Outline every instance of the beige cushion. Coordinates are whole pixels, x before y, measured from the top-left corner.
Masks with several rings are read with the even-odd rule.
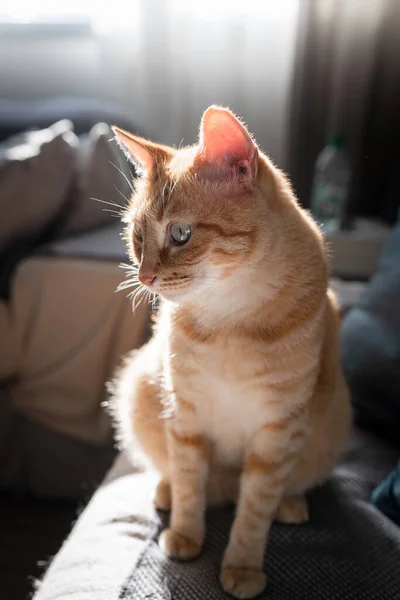
[[[0,322],[2,337],[0,356],[0,377],[17,378],[11,390],[12,404],[19,413],[53,430],[93,444],[103,444],[111,440],[109,420],[101,405],[105,397],[105,383],[112,375],[121,355],[143,343],[148,331],[148,308],[142,304],[132,315],[132,306],[124,293],[113,293],[124,274],[115,262],[36,257],[21,264],[14,278],[10,304],[0,304]]]

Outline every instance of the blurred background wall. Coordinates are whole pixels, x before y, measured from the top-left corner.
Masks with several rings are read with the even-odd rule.
[[[142,131],[152,138],[171,144],[193,143],[196,138],[201,113],[211,102],[227,105],[244,117],[263,148],[282,166],[285,162],[285,141],[289,93],[295,47],[298,0],[260,1],[251,0],[243,1],[132,0],[128,2],[68,3],[68,7],[59,8],[46,0],[39,0],[31,5],[17,0],[7,11],[16,19],[41,21],[42,25],[16,25],[3,30],[0,40],[1,97],[5,98],[36,99],[59,95],[100,97],[118,101],[126,106]],[[53,15],[62,23],[52,30],[42,24]],[[82,26],[85,19],[90,26]]]

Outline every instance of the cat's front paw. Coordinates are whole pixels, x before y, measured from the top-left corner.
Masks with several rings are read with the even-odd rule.
[[[252,569],[229,566],[222,568],[220,578],[221,585],[226,592],[235,598],[242,599],[251,599],[256,597],[263,592],[267,583],[267,578],[264,572],[258,570]]]
[[[202,550],[201,545],[187,536],[180,533],[170,528],[163,531],[160,537],[159,546],[164,553],[171,558],[183,560],[191,560],[199,556]]]

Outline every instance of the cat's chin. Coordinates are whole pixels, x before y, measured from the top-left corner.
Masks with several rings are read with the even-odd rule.
[[[186,290],[177,290],[159,291],[158,294],[161,298],[171,302],[178,303],[188,296],[188,290],[184,289]]]

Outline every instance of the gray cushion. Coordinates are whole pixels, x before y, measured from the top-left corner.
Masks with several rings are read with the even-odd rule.
[[[88,135],[81,138],[76,163],[76,189],[73,209],[58,232],[59,237],[69,234],[99,227],[113,225],[120,212],[127,203],[131,192],[131,183],[135,174],[114,141],[112,131],[106,123],[99,123],[93,127]]]
[[[0,252],[13,241],[36,236],[58,213],[73,184],[78,140],[72,130],[72,122],[63,120],[44,130],[27,132],[14,137],[0,145],[0,211],[6,218],[0,219]]]

